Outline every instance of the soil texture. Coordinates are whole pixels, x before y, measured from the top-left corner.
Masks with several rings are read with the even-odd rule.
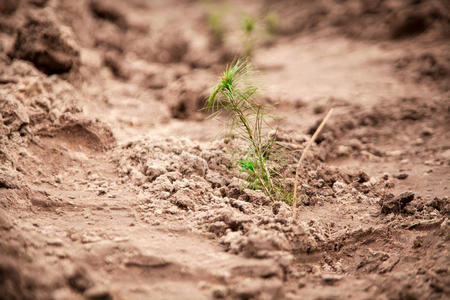
[[[0,299],[410,299],[450,299],[450,7],[447,0],[263,1],[101,0],[0,0]],[[308,153],[299,173],[297,217],[293,219],[290,204],[272,200],[260,190],[250,189],[238,165],[240,140],[229,134],[223,118],[210,118],[202,106],[228,62],[249,51],[259,87],[258,101],[270,107],[276,118],[270,121],[272,139],[291,153],[281,174],[287,190],[293,188],[296,163],[325,114],[333,107],[335,112]],[[242,30],[245,17],[256,28],[248,35]]]

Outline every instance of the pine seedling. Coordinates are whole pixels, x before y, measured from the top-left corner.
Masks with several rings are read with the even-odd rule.
[[[273,11],[269,11],[265,17],[265,19],[264,17],[266,31],[270,34],[275,34],[278,30],[279,23],[279,19],[278,15],[274,12]]]
[[[270,128],[266,121],[272,117],[266,114],[265,107],[255,102],[254,98],[257,94],[258,88],[254,85],[250,83],[249,78],[252,72],[249,62],[245,60],[237,60],[227,66],[217,85],[213,89],[211,94],[206,101],[206,108],[212,110],[216,111],[216,113],[227,112],[231,122],[231,130],[234,136],[239,138],[246,143],[246,150],[241,149],[240,154],[244,157],[236,162],[241,172],[245,173],[246,179],[248,183],[248,188],[261,190],[273,200],[282,200],[291,203],[292,195],[289,191],[287,194],[280,176],[275,169],[280,155],[275,147],[275,140],[267,133]]]
[[[254,48],[253,33],[255,30],[255,21],[253,18],[249,17],[244,17],[243,20],[243,25],[244,39],[245,37],[244,44],[244,56],[247,58],[251,58],[253,54]]]
[[[277,179],[271,174],[276,174],[270,164],[268,160],[271,156],[271,151],[275,141],[263,130],[268,126],[265,120],[266,114],[263,106],[255,102],[254,98],[257,92],[257,87],[251,84],[248,79],[251,72],[251,67],[247,61],[236,60],[235,62],[227,66],[217,85],[213,89],[211,94],[206,101],[206,108],[219,112],[228,112],[231,123],[231,128],[235,136],[239,137],[247,144],[248,148],[246,152],[245,158],[238,161],[240,167],[242,172],[246,173],[249,188],[260,189],[268,196],[274,200],[283,198],[282,186]]]
[[[214,43],[218,43],[218,45],[224,44],[223,43],[225,35],[225,30],[223,22],[223,15],[221,11],[213,11],[215,12],[211,12],[208,16],[208,26],[209,30],[214,38]]]

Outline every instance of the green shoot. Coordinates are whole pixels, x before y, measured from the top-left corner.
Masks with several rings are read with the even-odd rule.
[[[265,119],[266,114],[263,106],[255,102],[254,99],[258,89],[248,81],[251,73],[251,67],[247,61],[236,60],[235,62],[227,66],[217,85],[213,89],[212,93],[206,101],[206,108],[211,110],[228,112],[231,123],[231,128],[235,135],[245,142],[248,148],[246,151],[245,158],[238,161],[241,172],[246,173],[249,188],[260,189],[273,200],[282,199],[287,199],[287,194],[283,192],[282,185],[277,178],[273,178],[276,174],[273,167],[268,160],[271,156],[274,141],[266,132],[267,125]]]
[[[250,34],[254,31],[255,27],[255,23],[254,19],[253,19],[249,17],[244,17],[243,22],[243,27],[244,31],[246,34]]]
[[[247,58],[251,58],[253,54],[254,48],[253,33],[255,30],[255,21],[253,18],[249,17],[244,17],[243,22],[243,30],[245,38],[244,43],[244,56]]]
[[[273,11],[269,11],[265,17],[265,25],[266,31],[270,34],[275,34],[278,30],[279,23],[279,19],[278,15],[274,12]]]
[[[219,45],[223,43],[225,34],[225,30],[223,22],[223,15],[221,11],[213,11],[215,12],[211,12],[208,16],[208,26],[210,31],[214,38],[214,42],[218,43]]]

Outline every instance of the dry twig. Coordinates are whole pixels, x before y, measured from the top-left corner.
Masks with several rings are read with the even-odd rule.
[[[314,133],[312,137],[303,151],[301,156],[298,162],[295,174],[294,188],[293,193],[293,202],[292,206],[293,212],[293,219],[296,219],[296,212],[297,198],[298,176],[299,171],[306,154],[314,141],[315,141],[317,137],[330,117],[334,109],[330,109],[330,110],[327,114]]]

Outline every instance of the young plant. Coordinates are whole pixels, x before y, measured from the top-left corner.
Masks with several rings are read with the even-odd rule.
[[[300,168],[309,149],[316,139],[334,110],[330,110],[315,132],[305,148],[297,164],[294,181],[294,188],[292,193],[286,189],[286,184],[281,180],[282,176],[276,172],[275,167],[279,167],[279,158],[284,154],[282,150],[276,149],[275,139],[265,132],[263,127],[268,127],[265,120],[266,114],[263,106],[253,101],[257,91],[257,87],[249,83],[248,78],[251,68],[247,61],[236,60],[235,62],[227,66],[217,85],[213,89],[212,93],[206,100],[206,108],[218,112],[227,111],[231,120],[232,132],[246,142],[247,148],[245,158],[238,160],[240,171],[245,173],[249,188],[260,189],[273,200],[282,200],[292,205],[294,220],[296,216],[297,192]]]
[[[262,131],[266,125],[264,118],[265,114],[264,107],[253,100],[257,92],[257,87],[249,83],[248,78],[250,71],[250,64],[246,61],[237,60],[228,66],[207,100],[206,108],[213,110],[224,111],[228,112],[231,120],[232,131],[239,137],[246,142],[248,147],[245,158],[240,160],[239,163],[243,172],[247,173],[250,188],[259,189],[263,190],[265,194],[273,199],[277,199],[277,185],[274,183],[268,161],[269,151],[273,144],[273,140]]]
[[[208,20],[207,18],[209,31],[211,32],[213,38],[212,42],[214,46],[213,48],[222,45],[224,41],[225,35],[225,28],[223,22],[223,13],[220,11],[212,11],[208,16]]]
[[[273,11],[269,11],[265,17],[265,19],[264,17],[266,31],[270,34],[274,34],[278,31],[279,23],[279,19],[278,15],[274,12]]]
[[[244,57],[248,58],[249,60],[252,56],[254,51],[254,40],[253,33],[255,30],[255,21],[253,18],[249,17],[245,17],[243,18],[243,22],[244,42]]]

